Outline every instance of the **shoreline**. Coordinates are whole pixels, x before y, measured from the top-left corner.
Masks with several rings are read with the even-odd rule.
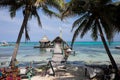
[[[93,80],[100,80],[98,79],[103,77],[101,76],[104,76],[103,70],[109,66],[107,65],[96,65],[98,64],[94,65],[96,64],[92,65],[93,64],[89,65],[83,65],[79,66],[81,65],[77,66],[79,65],[66,64],[65,66],[66,66],[65,70],[55,70],[56,75],[54,76],[48,75],[48,74],[44,76],[41,76],[41,74],[33,76],[32,78],[31,76],[31,80],[91,80],[90,78]],[[94,73],[94,70],[101,75],[98,75],[101,77],[95,77],[93,78],[90,76],[92,75],[93,77],[93,74],[89,72],[89,69],[93,71]],[[87,72],[85,71],[86,67],[88,71]],[[27,79],[21,79],[24,80],[29,80]],[[120,69],[120,66],[119,67]]]
[[[85,74],[85,68],[88,67],[92,69],[95,69],[100,68],[100,69],[104,68],[109,65],[111,64],[106,64],[104,63],[103,65],[103,62],[96,62],[86,63],[82,61],[69,61],[64,65],[67,67],[63,70],[62,68],[59,72],[59,70],[55,70],[56,74],[56,76],[52,76],[47,74],[48,75],[43,76],[41,75],[41,71],[39,74],[35,75],[32,77],[31,76],[31,80],[90,80],[89,77],[90,76],[87,72],[87,77]],[[45,65],[48,63],[45,61],[35,61],[33,62],[32,63],[33,63],[32,67],[34,68],[38,68],[38,70],[40,66]],[[29,62],[21,62],[23,61],[19,62],[22,63],[22,64],[18,66],[20,70],[22,68],[27,69],[25,68],[31,65],[31,63],[32,62],[27,61]],[[20,80],[28,80],[28,78],[23,78]],[[120,64],[118,64],[119,66],[118,66],[120,70],[120,65]],[[109,63],[107,60],[106,63]],[[98,70],[99,72],[99,69]]]
[[[68,59],[67,64],[70,64],[76,66],[90,65],[109,65],[112,63],[109,61],[86,61],[88,62],[84,61],[69,61]],[[29,61],[18,61],[17,64],[21,65],[25,65],[28,66],[32,63],[35,67],[35,65],[47,64],[48,62],[48,60],[38,60],[34,61],[36,60],[33,61],[29,60],[31,61],[27,60]],[[10,62],[11,61],[0,61],[0,67],[2,67],[2,63],[4,67],[5,65],[5,63],[7,67],[8,65]],[[116,61],[116,63],[120,68],[120,61]]]

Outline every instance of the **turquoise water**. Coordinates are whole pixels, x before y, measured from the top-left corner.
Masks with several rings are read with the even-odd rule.
[[[103,45],[102,42],[75,42],[73,48],[75,50],[76,54],[75,56],[71,55],[70,56],[68,60],[71,61],[79,61],[90,62],[101,61],[106,62],[104,61],[109,61],[109,59],[107,55]],[[38,48],[32,48],[35,46],[40,44],[37,42],[30,42],[26,43],[22,42],[20,45],[17,57],[18,61],[43,61],[47,59],[47,58],[51,58],[52,54],[51,52],[45,52],[43,49],[42,51]],[[14,46],[5,46],[7,47],[0,46],[0,59],[1,63],[3,61],[10,61],[14,48]],[[120,42],[112,42],[109,46],[111,52],[116,61],[119,62],[120,60],[120,49],[115,49],[115,46],[120,46]],[[9,44],[15,45],[15,43],[10,42]],[[66,42],[70,45],[72,43],[70,42]]]

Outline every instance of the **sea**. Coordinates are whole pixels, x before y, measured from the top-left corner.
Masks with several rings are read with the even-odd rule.
[[[108,56],[106,52],[102,42],[74,42],[73,50],[75,51],[75,55],[71,54],[68,59],[68,61],[74,62],[76,64],[80,64],[77,62],[84,63],[109,63],[110,61]],[[33,61],[37,62],[41,61],[45,61],[49,60],[52,56],[52,52],[46,51],[43,49],[38,48],[34,48],[34,46],[36,46],[40,44],[37,42],[21,42],[19,48],[17,55],[17,58],[18,62],[33,62]],[[10,42],[8,43],[12,45],[10,46],[0,46],[0,61],[1,65],[2,63],[5,64],[2,62],[10,62],[11,58],[12,55],[15,47],[15,42]],[[108,45],[113,57],[118,64],[120,61],[120,49],[115,49],[116,46],[120,46],[120,42],[112,42],[109,44]],[[66,42],[70,45],[71,45],[71,42]]]

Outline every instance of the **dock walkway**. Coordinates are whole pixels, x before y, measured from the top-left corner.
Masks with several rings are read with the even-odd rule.
[[[63,61],[64,60],[64,56],[62,52],[62,50],[59,44],[56,44],[54,50],[52,58],[52,61],[59,62]]]
[[[62,52],[62,50],[59,44],[56,44],[54,50],[52,58],[49,62],[49,64],[52,70],[53,74],[52,73],[53,77],[55,74],[55,70],[54,69],[58,66],[62,66],[62,62],[64,62],[65,61],[64,56]]]

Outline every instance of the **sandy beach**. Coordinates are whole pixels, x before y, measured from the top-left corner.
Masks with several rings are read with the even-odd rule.
[[[88,76],[85,76],[85,74],[84,67],[82,66],[77,67],[77,66],[68,65],[67,64],[66,69],[62,70],[56,70],[55,72],[55,76],[48,75],[48,74],[44,76],[38,75],[32,77],[31,80],[89,80]],[[27,79],[21,79],[24,80],[29,80]]]
[[[101,79],[104,75],[104,73],[103,69],[107,68],[110,63],[111,62],[95,62],[87,64],[81,64],[80,60],[79,62],[73,62],[69,63],[69,62],[63,66],[66,68],[61,67],[63,68],[59,68],[62,66],[57,66],[57,69],[53,69],[55,70],[55,76],[50,75],[49,73],[45,75],[42,75],[42,72],[39,73],[31,77],[31,80],[101,80],[100,77]],[[27,78],[22,78],[22,80],[30,80]],[[120,67],[120,64],[117,65]],[[87,72],[84,70],[87,69]],[[90,79],[91,78],[93,79]]]

